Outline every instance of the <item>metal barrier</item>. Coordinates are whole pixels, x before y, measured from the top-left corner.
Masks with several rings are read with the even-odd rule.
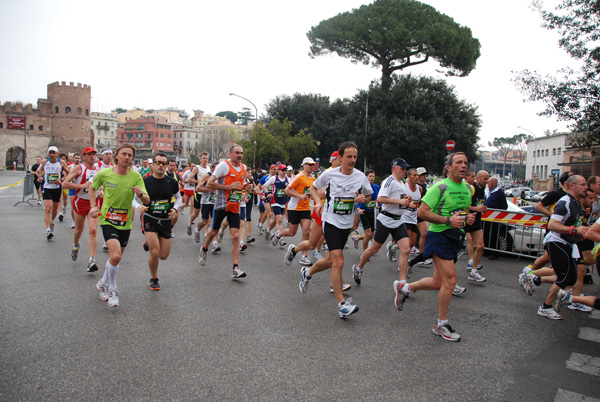
[[[14,206],[15,206],[21,203],[26,203],[33,207],[33,205],[31,205],[30,201],[35,201],[35,198],[34,193],[35,195],[34,186],[34,175],[30,173],[26,173],[23,184],[23,197],[21,201],[17,202]],[[31,199],[26,199],[27,195],[31,195]]]
[[[546,233],[546,226],[548,218],[544,215],[535,213],[522,213],[503,210],[488,209],[482,216],[482,226],[484,238],[485,250],[506,254],[526,257],[535,259],[544,253],[543,241]]]

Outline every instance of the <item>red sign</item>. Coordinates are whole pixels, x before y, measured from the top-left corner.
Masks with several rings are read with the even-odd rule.
[[[25,117],[17,116],[8,116],[7,127],[7,128],[12,129],[18,129],[23,130],[25,127],[26,122],[26,118]]]
[[[454,150],[456,143],[455,145],[455,141],[451,140],[450,140],[446,142],[446,148],[449,152],[450,151]]]

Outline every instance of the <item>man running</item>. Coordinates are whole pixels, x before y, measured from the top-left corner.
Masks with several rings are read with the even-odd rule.
[[[215,168],[214,172],[210,177],[207,184],[208,190],[216,190],[216,197],[213,218],[213,224],[212,229],[205,238],[204,244],[200,252],[200,256],[199,261],[200,265],[205,266],[207,257],[208,247],[217,235],[224,219],[227,218],[229,223],[233,266],[232,278],[235,279],[246,277],[246,273],[239,268],[239,255],[240,251],[239,240],[239,230],[240,220],[239,209],[245,177],[245,166],[242,162],[243,154],[243,148],[237,144],[233,144],[229,152],[230,159],[223,161]]]
[[[149,253],[148,265],[151,276],[148,285],[150,290],[157,291],[161,289],[157,275],[159,260],[166,260],[170,254],[171,246],[172,219],[176,217],[181,203],[181,198],[177,181],[165,175],[167,162],[167,156],[163,153],[157,153],[153,159],[154,167],[152,174],[144,179],[144,184],[149,196],[149,203],[141,205],[134,198],[133,205],[140,214],[141,223]]]
[[[325,258],[318,261],[311,267],[303,267],[301,271],[301,279],[299,285],[300,293],[306,293],[309,281],[313,275],[331,267],[331,282],[338,306],[338,313],[341,319],[360,310],[358,306],[351,304],[352,298],[344,300],[343,289],[342,270],[344,263],[343,250],[349,235],[353,220],[353,212],[356,203],[365,203],[372,192],[370,184],[365,175],[354,167],[356,162],[358,150],[357,145],[352,142],[346,142],[340,145],[338,152],[342,163],[340,167],[327,170],[310,186],[311,197],[315,204],[314,208],[318,214],[322,208],[323,231],[329,250]],[[319,194],[319,188],[326,188],[326,203],[323,208]]]
[[[110,257],[106,262],[103,276],[95,286],[100,293],[100,299],[108,302],[108,306],[115,307],[119,306],[118,290],[116,281],[120,262],[128,242],[132,225],[132,199],[137,195],[143,204],[148,204],[150,200],[141,175],[131,168],[135,155],[135,148],[130,144],[123,144],[115,151],[115,164],[113,168],[101,170],[96,175],[89,190],[89,197],[91,206],[90,215],[93,219],[100,217],[100,224]],[[104,190],[104,199],[100,212],[96,203],[96,194],[102,185]]]
[[[72,210],[74,213],[75,226],[73,236],[73,244],[71,254],[72,261],[77,261],[80,245],[80,241],[85,225],[86,217],[88,222],[88,234],[89,232],[88,245],[89,259],[88,261],[87,272],[95,272],[99,270],[95,259],[95,255],[97,250],[97,233],[98,219],[90,217],[91,206],[89,196],[89,190],[94,178],[98,172],[96,164],[96,150],[91,147],[87,147],[82,151],[83,159],[83,164],[75,164],[64,180],[64,187],[75,192],[72,202]]]
[[[484,267],[480,263],[483,254],[484,244],[484,239],[481,220],[482,214],[488,208],[484,205],[485,199],[485,188],[489,179],[489,173],[484,170],[480,170],[475,177],[473,170],[469,172],[467,183],[473,187],[473,194],[469,211],[477,213],[473,225],[466,225],[464,229],[467,237],[467,249],[469,257],[467,268],[469,272],[468,279],[472,281],[483,282],[487,280],[479,274],[479,270]]]
[[[469,214],[465,212],[471,204],[472,190],[463,180],[468,168],[468,159],[461,151],[448,155],[445,168],[448,172],[448,177],[435,183],[427,192],[418,211],[418,216],[431,223],[426,238],[424,253],[426,258],[434,257],[434,276],[421,279],[413,283],[403,283],[398,280],[394,282],[395,304],[398,310],[402,310],[406,297],[413,291],[424,290],[439,290],[438,299],[438,319],[433,329],[433,333],[449,341],[458,341],[462,338],[450,325],[447,318],[447,312],[456,282],[455,260],[462,247],[464,239],[464,233],[462,229],[466,218],[467,224],[473,224],[475,217],[475,213]]]
[[[44,218],[46,230],[46,239],[50,240],[54,237],[53,232],[55,224],[54,221],[57,215],[61,200],[62,191],[61,187],[62,183],[62,176],[69,171],[65,161],[59,160],[58,155],[58,148],[51,145],[48,149],[48,159],[42,163],[36,173],[39,182],[43,182]]]
[[[190,214],[190,217],[187,228],[187,232],[188,236],[192,236],[192,231],[194,224],[195,219],[197,218],[200,213],[201,207],[201,202],[202,192],[197,190],[198,184],[201,178],[203,178],[210,171],[208,165],[209,156],[208,152],[202,152],[200,155],[200,165],[196,165],[192,170],[190,176],[191,178],[195,178],[195,180],[188,178],[189,183],[193,185],[194,190],[193,195],[192,206]]]
[[[287,165],[281,164],[278,167],[278,175],[272,177],[267,181],[265,183],[263,187],[270,188],[274,188],[269,198],[269,194],[263,194],[261,198],[262,198],[264,202],[270,198],[271,200],[271,208],[274,215],[274,218],[267,228],[271,238],[273,246],[284,246],[285,242],[281,239],[280,235],[282,230],[282,222],[287,200],[287,198],[285,190],[289,182],[286,172]]]

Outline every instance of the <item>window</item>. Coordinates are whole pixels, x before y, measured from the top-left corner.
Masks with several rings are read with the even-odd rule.
[[[39,125],[38,128],[39,131],[43,131],[43,126],[41,125]]]
[[[33,130],[34,128],[35,127],[31,124],[29,127],[29,130]]]
[[[82,110],[79,106],[77,109],[77,115],[82,115]]]
[[[196,133],[196,139],[198,139],[198,133]]]
[[[167,138],[169,138],[170,140],[171,136],[170,133],[169,135],[168,133]]]
[[[3,128],[3,122],[0,122],[0,128]]]
[[[554,155],[556,155],[556,148],[553,148],[552,153]]]
[[[55,114],[58,114],[59,112],[59,108],[57,105],[55,108]]]
[[[156,144],[157,148],[159,145],[159,143],[157,141]]]
[[[167,143],[167,147],[170,148],[171,147],[171,143]]]
[[[190,133],[188,132],[187,134],[187,138],[190,138]]]
[[[68,107],[68,105],[65,109],[65,114],[71,114],[71,107]]]
[[[86,114],[85,112],[86,116],[89,116],[89,111],[90,110],[86,109]]]
[[[161,133],[160,136],[162,138],[164,138],[164,133]]]
[[[545,151],[545,156],[549,156],[549,151],[547,148]]]
[[[162,141],[160,144],[161,147],[164,147],[164,143]]]

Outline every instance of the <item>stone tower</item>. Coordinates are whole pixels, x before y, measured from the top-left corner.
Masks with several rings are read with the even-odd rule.
[[[72,81],[68,85],[64,82],[55,82],[47,85],[47,94],[48,100],[51,104],[51,135],[52,133],[51,145],[56,145],[59,149],[60,153],[68,153],[81,152],[83,148],[94,145],[94,135],[91,129],[90,111],[91,99],[91,87],[87,85],[83,85],[79,83],[75,86]]]

